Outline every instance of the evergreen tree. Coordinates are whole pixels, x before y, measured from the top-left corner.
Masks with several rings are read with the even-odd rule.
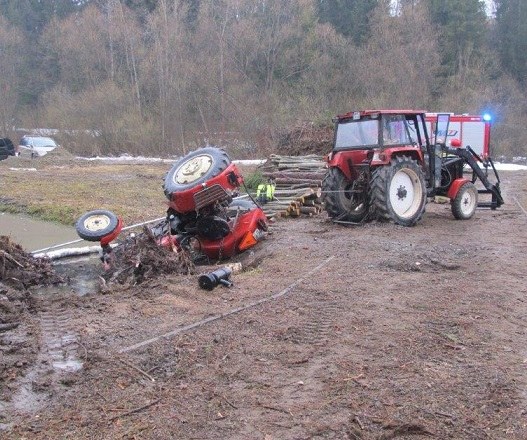
[[[74,12],[78,11],[88,2],[85,0],[48,0],[44,1],[38,0],[0,0],[0,13],[13,24],[25,31],[26,35],[29,35],[30,39],[34,39],[38,38],[47,24],[48,24],[53,17],[63,18]]]
[[[440,33],[440,47],[442,59],[443,76],[447,76],[455,74],[461,66],[471,62],[471,57],[478,58],[482,56],[487,28],[487,21],[484,2],[480,0],[424,0],[428,5],[431,16],[432,22],[437,25]]]
[[[358,45],[365,41],[369,35],[370,29],[370,15],[377,4],[377,0],[317,0],[317,10],[320,21],[324,23],[329,23],[340,33],[349,38]]]
[[[124,0],[124,4],[133,10],[150,13],[154,11],[158,4],[158,0]]]
[[[523,0],[496,0],[496,18],[497,32],[499,44],[497,46],[503,66],[517,79],[524,85],[527,85],[527,3]]]
[[[25,38],[24,54],[19,73],[22,82],[26,86],[21,89],[18,99],[21,104],[35,104],[39,97],[48,87],[56,82],[58,78],[58,67],[56,61],[56,57],[43,42],[41,37],[46,27],[51,23],[56,22],[82,9],[86,4],[87,0],[0,0],[0,14],[16,27],[22,31]]]

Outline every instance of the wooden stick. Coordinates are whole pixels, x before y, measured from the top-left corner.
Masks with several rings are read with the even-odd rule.
[[[223,400],[230,406],[235,409],[238,409],[237,406],[236,406],[227,399],[224,396],[217,393],[214,393],[215,395]]]
[[[118,359],[124,364],[131,368],[135,369],[137,371],[142,374],[153,382],[155,382],[155,379],[150,375],[146,372],[138,367],[132,364],[121,358]]]
[[[16,323],[8,323],[0,324],[0,332],[4,332],[9,330],[17,328],[20,324],[19,322],[14,322]]]
[[[16,260],[9,254],[5,251],[4,250],[0,250],[0,251],[4,257],[8,259],[10,261],[17,265],[21,268],[24,268],[24,266]]]
[[[111,421],[139,412],[152,406],[158,403],[159,403],[160,399],[159,399],[154,400],[154,401],[142,406],[138,408],[133,409],[122,414],[111,417],[110,420]]]

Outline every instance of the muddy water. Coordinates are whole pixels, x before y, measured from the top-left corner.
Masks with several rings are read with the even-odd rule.
[[[10,401],[0,401],[0,414],[8,410],[31,414],[43,409],[49,402],[49,394],[35,389],[34,384],[43,382],[55,384],[60,382],[66,374],[78,371],[83,368],[83,359],[80,338],[75,328],[70,324],[73,314],[72,309],[68,307],[67,302],[55,301],[56,295],[67,295],[74,293],[81,295],[94,294],[98,292],[100,264],[97,254],[92,254],[60,259],[53,262],[55,271],[66,279],[68,283],[46,287],[40,286],[31,289],[37,310],[33,315],[33,325],[39,335],[39,351],[36,362],[28,369],[26,375],[17,380],[17,388]],[[74,228],[38,220],[25,216],[0,213],[0,235],[8,235],[14,243],[18,243],[28,252],[68,242],[77,241],[78,237]],[[83,241],[79,241],[66,247],[81,247],[95,244]],[[0,423],[0,432],[11,429],[11,424]]]
[[[95,244],[80,240],[74,228],[54,223],[38,220],[25,216],[0,213],[0,235],[8,235],[12,241],[19,244],[28,252],[65,243],[74,242],[67,246],[55,248],[58,250],[70,247],[78,248]],[[97,291],[98,276],[97,269],[100,264],[97,254],[80,256],[54,260],[54,269],[68,280],[68,286],[53,288],[57,290],[67,292],[73,291],[82,296]],[[38,293],[43,294],[56,292],[46,292],[46,288],[38,287]]]
[[[70,227],[54,223],[34,219],[27,216],[17,215],[6,213],[0,213],[0,235],[6,235],[10,237],[12,241],[21,245],[25,250],[29,252],[51,246],[75,240],[79,238],[73,226]],[[73,245],[76,247],[81,247],[88,244],[82,241]]]

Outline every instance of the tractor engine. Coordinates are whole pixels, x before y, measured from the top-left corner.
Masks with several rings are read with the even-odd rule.
[[[228,224],[229,218],[229,207],[236,193],[232,192],[228,192],[218,184],[205,187],[194,193],[192,198],[194,209],[190,211],[182,212],[177,209],[177,204],[178,200],[172,200],[169,204],[169,208],[167,212],[167,217],[171,230],[172,234],[190,233],[199,235],[211,240],[217,240],[222,238],[229,233],[230,229]],[[180,195],[172,194],[173,199],[177,199]]]
[[[243,180],[235,164],[231,163],[229,158],[223,150],[213,147],[206,147],[190,153],[175,163],[165,177],[164,191],[169,201],[169,207],[167,213],[167,223],[170,230],[168,235],[180,236],[180,241],[191,236],[198,240],[200,250],[210,258],[229,257],[253,245],[262,238],[263,233],[267,230],[267,220],[263,212],[252,200],[233,200],[238,194],[238,190]]]
[[[229,233],[230,229],[228,225],[229,218],[227,209],[237,192],[242,180],[236,166],[230,162],[225,152],[219,149],[208,147],[190,154],[175,164],[165,177],[164,191],[169,201],[169,208],[167,212],[167,217],[173,234],[186,233],[198,234],[203,237],[212,240],[221,239]]]

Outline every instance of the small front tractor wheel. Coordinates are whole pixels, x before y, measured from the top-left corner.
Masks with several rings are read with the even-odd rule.
[[[325,208],[329,217],[340,220],[354,222],[359,222],[363,221],[368,213],[368,205],[367,190],[358,188],[356,181],[349,181],[339,168],[330,168],[323,181],[322,186],[322,192],[324,196]]]
[[[405,156],[400,156],[393,158],[389,166],[382,166],[373,171],[370,189],[370,195],[372,214],[380,221],[390,221],[403,226],[414,226],[422,217],[425,211],[427,198],[424,175],[420,166],[415,160]]]
[[[454,217],[459,220],[466,220],[471,218],[475,213],[478,203],[478,191],[475,185],[471,182],[465,182],[459,189],[455,197],[451,201],[451,209]]]
[[[75,227],[77,234],[83,239],[89,241],[99,241],[113,233],[119,228],[119,217],[110,211],[104,210],[93,210],[95,211],[90,211],[81,216],[76,222]]]

